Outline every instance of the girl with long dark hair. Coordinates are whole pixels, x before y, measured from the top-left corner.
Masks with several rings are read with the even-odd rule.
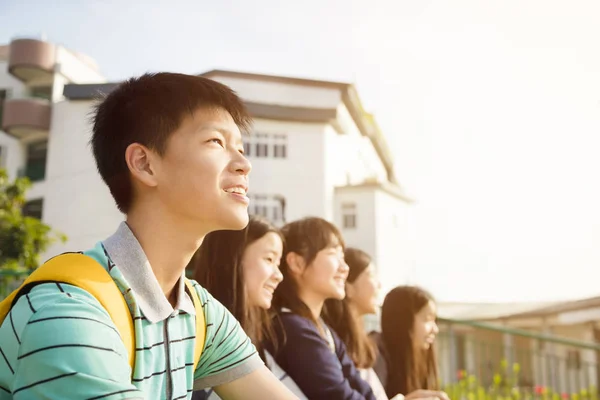
[[[274,308],[278,313],[274,323],[276,339],[267,346],[274,356],[278,364],[290,375],[307,397],[313,400],[376,400],[371,387],[361,377],[348,353],[345,345],[321,318],[321,313],[326,299],[343,299],[345,295],[345,284],[348,273],[348,267],[344,260],[344,241],[338,229],[332,223],[320,218],[305,218],[285,225],[282,229],[285,239],[285,243],[281,266],[284,279],[275,292]]]
[[[365,331],[362,317],[368,314],[373,314],[377,313],[380,284],[370,256],[364,251],[354,248],[346,248],[345,253],[345,260],[349,268],[349,272],[346,284],[346,297],[342,300],[331,299],[327,300],[324,315],[325,320],[339,336],[346,346],[349,354],[364,380],[369,383],[375,395],[378,400],[388,400],[385,390],[373,369],[377,355],[377,348]]]
[[[386,296],[382,307],[381,324],[381,334],[372,335],[378,344],[380,355],[375,366],[375,370],[384,386],[389,398],[401,394],[408,400],[426,398],[448,399],[447,395],[439,390],[438,371],[434,342],[439,330],[436,322],[437,314],[435,301],[429,293],[419,287],[411,286],[399,286],[390,291]]]
[[[300,399],[306,399],[291,378],[284,373],[264,347],[264,340],[273,341],[272,319],[269,312],[274,292],[283,279],[279,267],[283,246],[283,237],[280,231],[267,220],[258,216],[251,216],[248,226],[240,231],[219,231],[208,234],[192,261],[196,280],[230,311],[248,335],[265,363],[278,378]],[[211,390],[194,393],[193,400],[220,398]]]

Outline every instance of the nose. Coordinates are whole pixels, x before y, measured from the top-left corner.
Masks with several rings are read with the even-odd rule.
[[[232,168],[237,172],[242,175],[249,175],[250,171],[252,170],[252,166],[250,162],[245,155],[237,151],[236,150],[234,158],[232,161]]]
[[[283,276],[280,270],[276,265],[274,268],[274,272],[272,276],[272,279],[278,284],[282,282],[283,278]]]
[[[339,270],[345,274],[347,275],[349,272],[349,267],[347,263],[346,263],[344,259],[341,260],[341,261]]]
[[[436,336],[439,332],[439,328],[436,322],[434,322],[433,325],[433,332]]]

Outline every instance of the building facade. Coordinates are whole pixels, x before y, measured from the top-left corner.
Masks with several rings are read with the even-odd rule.
[[[349,245],[359,247],[372,255],[388,287],[401,283],[393,278],[402,266],[398,265],[402,248],[402,221],[410,203],[397,182],[393,160],[384,136],[372,116],[363,111],[357,91],[352,84],[215,70],[201,75],[228,85],[243,98],[254,119],[253,133],[246,137],[245,150],[253,165],[250,183],[251,213],[264,215],[279,225],[306,216],[319,216],[334,222],[342,231]],[[109,93],[118,83],[106,83],[89,58],[42,41],[28,39],[14,41],[3,47],[0,56],[0,93],[4,93],[2,124],[3,131],[0,135],[0,161],[12,176],[27,175],[35,182],[26,207],[27,211],[68,236],[69,242],[52,247],[46,256],[69,250],[85,249],[111,233],[122,218],[97,172],[88,143],[90,136],[89,114],[99,95]]]

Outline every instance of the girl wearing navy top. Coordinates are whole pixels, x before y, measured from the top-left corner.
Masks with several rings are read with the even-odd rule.
[[[264,349],[263,341],[268,338],[272,339],[271,316],[268,311],[270,307],[274,291],[283,279],[279,267],[283,246],[283,237],[280,231],[266,219],[258,216],[251,216],[246,228],[239,231],[217,231],[207,235],[192,261],[195,272],[195,279],[231,312],[249,336],[263,360],[277,378],[301,400],[306,399],[296,384],[275,362],[270,354]],[[210,389],[193,393],[193,400],[219,400],[218,395]]]
[[[338,229],[332,224],[322,218],[306,218],[288,224],[282,228],[285,240],[281,268],[284,279],[275,292],[273,303],[277,314],[274,323],[275,341],[267,341],[267,347],[277,362],[298,385],[305,395],[312,400],[376,400],[371,387],[361,377],[341,340],[321,319],[321,312],[326,299],[343,299],[345,295],[345,284],[348,274],[348,267],[344,260],[344,242]]]

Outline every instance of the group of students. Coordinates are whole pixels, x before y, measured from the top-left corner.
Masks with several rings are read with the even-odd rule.
[[[360,325],[360,316],[374,311],[377,284],[367,254],[345,247],[344,240],[334,225],[317,217],[295,221],[279,230],[263,220],[248,218],[250,164],[244,153],[242,134],[250,130],[252,120],[242,100],[228,86],[203,77],[173,73],[155,73],[126,80],[104,97],[92,111],[91,148],[99,174],[125,218],[114,233],[88,250],[72,249],[80,255],[58,257],[80,276],[93,265],[105,292],[98,294],[87,284],[52,275],[14,291],[0,327],[0,399],[155,399],[177,400],[216,396],[226,400],[359,399],[395,398],[399,393],[409,398],[447,398],[437,390],[436,368],[431,344],[435,336],[435,305],[429,295],[415,288],[396,288],[387,295],[382,309],[382,333],[369,338]],[[194,265],[197,282],[186,278],[186,267]],[[125,315],[132,329],[127,332],[117,315]],[[111,312],[108,304],[121,304],[121,314]],[[111,301],[99,301],[110,293]]]
[[[437,373],[433,345],[437,332],[435,303],[427,292],[417,287],[401,286],[394,289],[386,296],[382,311],[382,333],[367,334],[362,323],[364,315],[377,313],[380,285],[370,256],[363,251],[345,246],[343,237],[335,225],[321,218],[307,217],[287,224],[280,230],[263,217],[252,216],[246,228],[238,231],[219,231],[208,234],[190,265],[198,282],[231,311],[252,340],[265,364],[300,399],[367,399],[382,400],[403,398],[416,399],[432,398],[447,399],[446,395],[438,390]],[[193,400],[220,399],[211,389],[193,393]]]

